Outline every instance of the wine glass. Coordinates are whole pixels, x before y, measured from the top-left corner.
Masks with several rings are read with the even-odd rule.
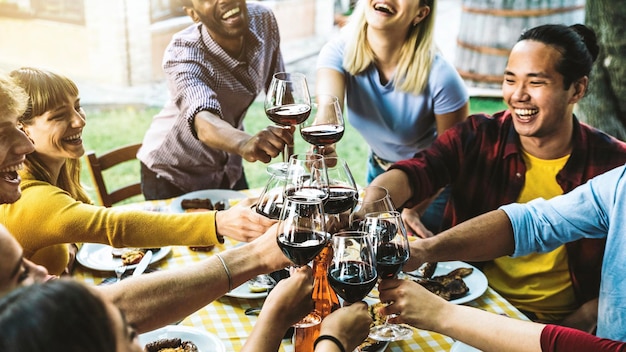
[[[396,210],[387,191],[384,187],[370,185],[358,191],[357,203],[350,215],[350,228],[354,230],[361,230],[363,220],[365,220],[365,215],[368,213],[384,211],[394,211]]]
[[[279,220],[283,208],[285,187],[287,178],[285,174],[274,168],[268,167],[267,172],[271,175],[262,191],[256,204],[255,208],[258,213],[271,219]]]
[[[324,154],[323,150],[326,145],[334,144],[340,140],[344,133],[344,121],[340,105],[337,97],[330,95],[317,95],[316,102],[312,104],[311,114],[309,118],[299,125],[300,133],[303,139],[316,147],[319,154]]]
[[[376,269],[380,280],[395,278],[409,258],[409,244],[405,227],[402,220],[400,212],[395,211],[385,211],[366,214],[363,226],[363,231],[367,232],[373,238],[376,261]],[[404,325],[388,323],[389,316],[387,316],[385,323],[371,328],[369,336],[377,340],[392,341],[409,338],[413,333],[412,329]]]
[[[341,231],[332,236],[332,246],[334,253],[331,263],[328,270],[328,278],[330,285],[333,289],[345,302],[354,303],[362,300],[370,292],[377,282],[377,273],[373,245],[371,239],[371,235],[362,231]]]
[[[285,178],[285,188],[284,192],[285,196],[292,196],[294,195],[318,198],[324,202],[328,199],[329,194],[328,179],[326,168],[323,156],[319,154],[305,153],[290,155]]]
[[[324,206],[324,211],[328,214],[339,214],[348,211],[352,211],[356,204],[358,197],[356,184],[347,163],[344,159],[337,157],[323,157],[327,172],[329,189],[329,197]]]
[[[310,96],[305,75],[300,73],[279,72],[274,74],[267,92],[264,105],[265,111],[269,119],[278,125],[290,128],[301,123],[307,119],[310,114],[311,106]],[[285,147],[283,154],[283,162],[270,166],[286,172],[286,165],[284,164],[293,153],[293,145]]]
[[[304,195],[286,196],[277,231],[277,244],[288,259],[296,266],[301,266],[306,265],[316,257],[325,247],[330,237],[325,230],[323,207],[321,199]],[[308,324],[312,321],[321,320],[318,314],[313,311],[306,316],[299,322],[293,326],[298,327]]]

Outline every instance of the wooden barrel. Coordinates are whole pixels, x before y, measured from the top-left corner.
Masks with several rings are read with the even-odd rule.
[[[463,0],[460,24],[455,55],[455,65],[459,73],[470,87],[494,89],[501,89],[504,71],[510,50],[524,30],[543,24],[567,24],[584,23],[584,16],[585,0]]]

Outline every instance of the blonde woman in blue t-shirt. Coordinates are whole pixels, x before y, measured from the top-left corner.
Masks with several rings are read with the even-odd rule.
[[[399,0],[393,1],[365,0],[358,3],[342,35],[326,44],[318,57],[316,88],[318,94],[330,94],[338,96],[343,107],[345,102],[349,122],[366,140],[371,150],[368,166],[367,183],[383,172],[393,163],[413,157],[415,153],[428,147],[443,131],[466,118],[469,111],[469,96],[462,80],[452,65],[445,60],[436,47],[433,39],[436,0]],[[426,226],[433,231],[437,230],[448,194],[444,191],[421,218]],[[413,218],[417,218],[417,213],[413,212]]]

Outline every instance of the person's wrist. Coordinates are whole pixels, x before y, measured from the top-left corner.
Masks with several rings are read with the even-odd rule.
[[[320,336],[315,340],[314,345],[314,350],[319,345],[324,348],[324,352],[330,349],[343,352],[346,352],[345,348],[342,342],[337,338],[332,335],[324,334],[320,334]]]

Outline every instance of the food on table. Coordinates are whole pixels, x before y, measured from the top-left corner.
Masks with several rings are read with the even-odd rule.
[[[138,264],[141,260],[147,251],[150,250],[155,252],[161,249],[159,248],[112,248],[111,252],[111,256],[121,258],[123,265],[129,265]]]
[[[160,339],[149,343],[145,345],[144,350],[146,352],[198,352],[198,348],[193,342],[189,341],[183,341],[179,338],[171,338],[167,339]]]
[[[182,209],[186,212],[193,212],[211,210],[223,210],[227,207],[224,201],[218,201],[214,205],[211,199],[205,198],[194,198],[190,199],[182,199],[181,204]],[[212,250],[215,246],[190,246],[189,249],[196,251],[200,251],[207,252]]]
[[[181,206],[183,210],[194,209],[222,210],[226,208],[225,201],[219,201],[214,204],[210,199],[198,198],[194,198],[192,199],[183,199],[181,202]]]
[[[248,285],[249,291],[252,293],[258,293],[265,292],[269,289],[266,287],[262,286],[249,282]]]
[[[434,274],[436,270],[437,266],[437,262],[427,262],[422,265],[418,270],[418,274],[425,278],[431,278]]]
[[[463,278],[469,275],[473,272],[473,268],[458,268],[445,275],[436,276],[434,277],[413,278],[411,279],[435,294],[449,301],[463,297],[469,292],[469,288],[464,282]]]

